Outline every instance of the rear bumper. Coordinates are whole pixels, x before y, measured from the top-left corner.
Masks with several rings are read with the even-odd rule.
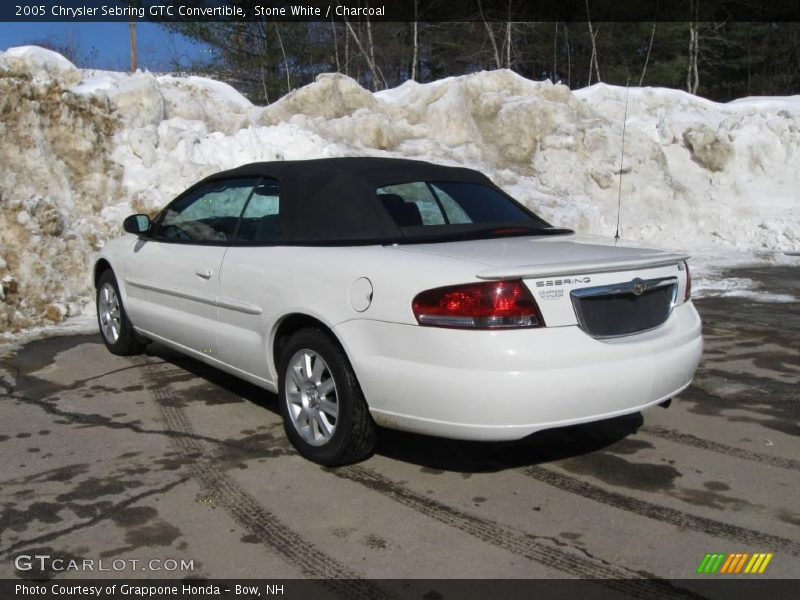
[[[604,419],[639,411],[670,398],[690,384],[702,353],[701,322],[691,301],[676,308],[666,323],[654,331],[612,340],[594,340],[576,326],[494,332],[453,330],[361,320],[348,321],[335,329],[349,356],[376,421],[383,426],[450,438],[495,441],[517,439],[543,429]]]

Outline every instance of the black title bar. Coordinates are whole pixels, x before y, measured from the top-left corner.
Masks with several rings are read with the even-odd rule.
[[[498,597],[507,600],[594,598],[673,598],[677,600],[751,600],[755,598],[767,598],[777,600],[794,600],[800,590],[797,580],[782,580],[708,577],[689,580],[544,580],[348,580],[344,579],[322,580],[169,580],[106,579],[0,580],[0,596],[5,600],[85,600],[92,597],[107,600],[138,600],[142,599],[173,600],[242,600],[259,599],[302,600],[320,597],[346,600],[357,597],[379,600],[419,600],[428,599],[493,600]]]
[[[258,21],[267,20],[291,22],[336,21],[378,21],[467,22],[471,21],[518,22],[552,21],[573,22],[653,22],[658,21],[759,22],[800,21],[800,2],[790,0],[588,0],[575,0],[431,0],[97,0],[82,0],[42,1],[13,0],[0,3],[0,21],[13,22],[120,22],[135,21],[170,22]]]

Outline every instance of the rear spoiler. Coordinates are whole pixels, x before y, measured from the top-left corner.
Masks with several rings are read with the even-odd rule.
[[[619,258],[608,258],[533,265],[525,265],[490,269],[476,274],[479,279],[490,280],[499,280],[576,275],[661,267],[675,265],[689,258],[689,255],[674,253],[656,253],[652,254],[631,255]]]

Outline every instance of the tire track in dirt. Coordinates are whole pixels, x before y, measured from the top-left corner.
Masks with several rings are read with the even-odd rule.
[[[328,471],[339,477],[360,484],[426,516],[470,535],[485,543],[501,548],[511,553],[578,578],[594,579],[598,585],[604,586],[637,598],[650,599],[702,598],[692,592],[675,587],[649,573],[624,568],[593,556],[583,549],[574,547],[554,538],[521,533],[491,520],[474,515],[444,504],[430,497],[416,492],[364,466],[348,466]]]
[[[560,540],[519,533],[497,523],[467,513],[411,491],[400,484],[360,466],[352,466],[327,471],[341,478],[355,482],[402,503],[425,515],[469,534],[481,541],[576,577],[598,579],[598,584],[642,599],[700,598],[694,594],[676,587],[647,573],[620,567],[591,555],[584,550],[564,543]],[[358,578],[356,573],[323,552],[279,520],[277,516],[264,508],[213,462],[200,458],[190,462],[190,469],[211,500],[225,509],[247,532],[256,536],[263,544],[284,557],[309,577],[328,579],[320,583],[341,597],[366,599],[388,597],[378,586]],[[193,457],[205,455],[206,443],[197,437],[185,413],[173,399],[170,378],[176,367],[145,363],[143,370],[147,384],[168,427],[185,434],[170,440],[182,454]]]
[[[751,451],[708,440],[689,434],[670,429],[657,426],[643,426],[637,431],[679,444],[730,456],[741,459],[793,471],[800,471],[800,461]]]
[[[698,516],[612,491],[607,490],[585,481],[538,466],[530,466],[519,469],[522,474],[560,490],[654,520],[719,538],[723,538],[760,547],[786,551],[796,556],[800,556],[800,543],[789,539],[726,523],[709,518]]]
[[[349,599],[368,600],[391,597],[373,583],[363,579],[355,572],[318,548],[314,544],[286,525],[275,515],[262,506],[214,462],[203,457],[211,454],[206,443],[196,437],[192,426],[184,412],[174,400],[169,377],[175,372],[175,366],[145,362],[142,371],[148,388],[158,405],[161,415],[169,429],[182,432],[187,435],[172,438],[171,442],[182,455],[189,457],[187,461],[192,474],[214,503],[224,508],[233,519],[250,534],[256,537],[262,544],[282,557],[310,578],[321,579],[320,584],[338,596]]]

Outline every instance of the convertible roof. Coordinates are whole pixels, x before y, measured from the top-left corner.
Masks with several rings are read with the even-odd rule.
[[[437,165],[422,161],[388,158],[346,157],[308,160],[251,163],[206,177],[201,183],[234,178],[248,178],[259,177],[277,180],[279,184],[282,228],[286,241],[322,243],[332,241],[401,239],[404,235],[384,206],[376,197],[376,187],[417,181],[478,183],[498,189],[485,175],[470,169]]]
[[[459,167],[444,166],[424,161],[394,158],[366,157],[343,157],[333,158],[249,163],[236,168],[209,176],[207,180],[223,179],[233,177],[249,177],[258,176],[279,179],[300,175],[299,180],[305,182],[308,193],[313,193],[314,183],[335,176],[345,179],[359,180],[380,186],[413,181],[462,181],[486,183],[492,185],[490,180],[484,175],[475,170]]]

